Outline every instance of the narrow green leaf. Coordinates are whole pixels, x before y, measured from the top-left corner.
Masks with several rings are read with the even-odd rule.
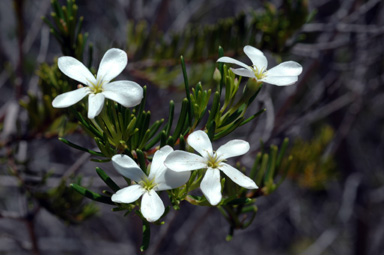
[[[120,190],[120,187],[105,173],[101,168],[97,167],[96,166],[96,171],[99,176],[107,185],[109,187],[114,191],[116,192],[116,191]]]
[[[218,133],[214,136],[214,140],[216,140],[223,137],[227,135],[233,131],[238,127],[239,127],[242,122],[244,118],[242,117],[238,119],[234,122],[234,123],[224,130]]]
[[[258,154],[257,152],[256,158],[252,167],[249,177],[250,177],[253,181],[256,175],[257,171],[257,170],[259,167],[260,161],[262,157],[262,153],[260,151]]]
[[[166,127],[167,125],[166,131],[165,129],[166,135],[167,136],[171,135],[170,134],[171,129],[173,121],[174,113],[174,102],[172,99],[169,104],[169,116],[168,121]]]
[[[167,143],[167,136],[165,132],[166,131],[163,131],[159,134],[161,134],[160,141],[160,147],[162,147],[166,145]]]
[[[261,110],[255,114],[243,121],[240,125],[241,126],[246,124],[251,121],[257,117],[261,114],[265,112],[266,110],[267,109],[263,109]]]
[[[142,252],[146,250],[149,246],[150,240],[150,225],[148,221],[144,220],[142,220],[143,225],[142,228],[142,243],[140,247],[140,251]]]
[[[268,163],[269,155],[266,153],[264,153],[262,159],[261,166],[257,175],[256,182],[259,186],[260,187],[264,186],[263,185],[262,180],[263,182],[263,177],[266,171]]]
[[[207,134],[210,140],[212,141],[214,138],[216,126],[215,120],[214,122],[213,120],[209,126]]]
[[[174,146],[175,142],[174,138],[170,136],[167,140],[166,144],[172,147]]]
[[[164,121],[164,119],[159,120],[155,121],[155,123],[148,129],[150,129],[149,138],[149,139],[153,137],[159,129],[162,124]]]
[[[179,138],[179,146],[180,150],[184,150],[185,152],[186,148],[186,142],[184,136],[181,135]]]
[[[220,62],[218,64],[218,68],[221,74],[222,79],[220,80],[219,89],[219,95],[221,95],[223,86],[224,86],[224,67],[223,69],[224,64]],[[222,47],[220,46],[219,45],[218,52],[218,56],[219,58],[224,56],[224,51]]]
[[[183,102],[182,100],[182,106],[181,111],[178,122],[177,123],[175,130],[172,137],[173,137],[175,141],[180,135],[182,131],[184,125],[186,121],[185,121],[187,117],[188,114],[189,102],[187,98],[184,98]]]
[[[110,158],[102,159],[91,158],[90,160],[94,162],[100,163],[104,163],[109,162],[112,160]]]
[[[243,114],[243,110],[241,109],[239,109],[233,113],[229,115],[227,115],[227,116],[221,123],[220,127],[224,127],[231,124],[235,121]]]
[[[289,143],[289,138],[285,138],[283,142],[279,151],[278,157],[276,163],[276,167],[279,167],[282,161],[284,155]]]
[[[139,165],[142,170],[148,175],[149,173],[146,172],[147,168],[146,167],[146,158],[143,152],[139,149],[137,149],[136,152]]]
[[[212,125],[214,121],[218,110],[220,106],[220,93],[216,91],[214,95],[213,101],[207,122],[207,129],[209,130],[211,125]]]
[[[274,175],[275,171],[275,166],[277,155],[277,146],[273,145],[270,148],[270,157],[267,169],[267,171],[265,175],[265,183],[269,184],[273,182]]]
[[[149,128],[141,138],[140,144],[138,146],[139,149],[142,149],[148,140],[150,135],[151,130],[150,132]]]
[[[180,58],[181,62],[183,75],[184,79],[184,83],[185,87],[186,97],[188,101],[188,105],[189,121],[190,126],[192,123],[193,114],[192,112],[192,108],[190,95],[190,91],[188,79],[186,68],[183,55]]]
[[[109,197],[103,196],[97,193],[91,191],[77,184],[73,183],[69,185],[72,188],[82,195],[86,197],[95,201],[104,203],[114,205],[114,204]]]
[[[60,141],[76,149],[87,152],[91,154],[96,156],[100,156],[105,157],[105,155],[103,153],[94,151],[80,146],[73,143],[64,138],[58,138]]]

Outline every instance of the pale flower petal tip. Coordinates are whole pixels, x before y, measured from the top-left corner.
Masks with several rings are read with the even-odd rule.
[[[128,58],[126,52],[120,49],[114,48],[110,48],[104,55],[100,63],[98,71],[97,76],[101,78],[107,83],[111,80],[118,76],[125,68],[128,62]]]
[[[221,190],[220,175],[220,171],[217,170],[219,169],[213,169],[209,168],[204,176],[202,181],[200,187],[203,193],[207,199],[210,204],[215,206],[215,205],[219,204],[222,198]]]
[[[154,222],[158,220],[159,220],[164,213],[165,212],[165,208],[163,202],[159,196],[154,190],[151,190],[143,194],[141,204],[140,210],[145,218],[150,222]]]
[[[103,107],[105,98],[110,99],[126,107],[132,107],[138,105],[142,101],[143,95],[143,90],[141,86],[134,82],[129,81],[109,82],[119,75],[124,69],[128,62],[127,54],[123,50],[112,48],[105,53],[100,63],[98,72],[96,77],[79,61],[72,57],[65,56],[58,59],[58,67],[64,74],[73,79],[80,82],[86,86],[82,90],[78,89],[76,93],[67,92],[56,97],[52,103],[53,107],[58,108],[63,108],[68,107],[78,102],[87,95],[89,95],[88,106],[88,118],[92,119],[99,115]]]
[[[209,154],[212,154],[213,151],[211,142],[208,136],[204,131],[200,130],[199,130],[190,134],[187,140],[188,144],[202,156],[205,157]]]

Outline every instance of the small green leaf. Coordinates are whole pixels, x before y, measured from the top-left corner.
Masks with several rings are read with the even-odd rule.
[[[142,243],[140,247],[140,251],[142,252],[146,250],[149,246],[150,240],[150,225],[148,221],[144,220],[141,222],[143,223],[142,230]]]
[[[72,183],[70,186],[72,188],[78,192],[82,195],[95,201],[104,203],[114,205],[114,204],[109,197],[103,196],[97,193],[91,191],[77,184]]]
[[[114,191],[116,192],[116,191],[120,190],[120,187],[105,173],[101,168],[97,167],[96,166],[96,171],[99,176],[107,185],[109,187]]]
[[[85,148],[75,144],[71,142],[64,138],[58,138],[60,141],[76,149],[87,152],[91,154],[96,156],[100,156],[104,157],[104,154],[100,152],[98,152],[88,149]]]

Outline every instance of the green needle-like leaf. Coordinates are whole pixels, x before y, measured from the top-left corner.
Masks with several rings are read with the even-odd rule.
[[[142,243],[140,247],[140,251],[142,252],[146,250],[149,246],[150,240],[150,226],[149,222],[144,219],[142,221],[143,224],[142,229]]]
[[[273,145],[270,148],[270,157],[266,174],[265,175],[265,180],[264,178],[265,183],[269,184],[273,182],[274,175],[275,171],[276,162],[277,154],[277,146]]]
[[[240,125],[241,126],[246,124],[254,119],[266,111],[266,109],[263,109],[261,110],[255,114],[243,121]]]
[[[188,101],[188,106],[189,120],[189,124],[192,125],[192,121],[193,115],[192,111],[193,109],[191,103],[190,92],[188,78],[185,64],[183,55],[180,58],[181,62],[183,75],[184,79],[184,83],[185,87],[186,97]]]
[[[94,151],[80,146],[73,143],[64,138],[59,138],[60,141],[76,149],[87,152],[91,154],[96,156],[100,156],[104,157],[105,155],[103,153]]]
[[[120,190],[120,187],[105,173],[101,168],[97,167],[96,166],[96,171],[99,176],[112,190],[116,192],[116,191]]]
[[[282,161],[284,155],[289,143],[289,138],[285,138],[281,146],[278,157],[277,156],[276,167],[279,167]]]
[[[70,186],[72,188],[82,195],[95,201],[104,203],[114,205],[114,204],[109,197],[103,196],[97,193],[91,191],[77,184],[72,183]]]
[[[182,103],[181,113],[180,114],[179,119],[176,126],[175,130],[172,137],[173,137],[175,141],[180,135],[182,131],[184,125],[186,121],[187,116],[188,114],[189,102],[187,98],[184,98],[184,99]]]
[[[256,183],[261,187],[263,186],[262,180],[263,182],[263,177],[267,168],[267,167],[269,156],[266,152],[262,157],[261,166],[257,175],[256,179]]]
[[[147,168],[146,170],[146,159],[144,154],[142,150],[138,149],[137,148],[136,152],[138,160],[139,165],[142,170],[148,175],[150,174],[146,172]]]
[[[214,95],[213,101],[207,122],[207,129],[209,130],[211,125],[213,124],[213,120],[214,121],[218,110],[220,106],[220,93],[216,91]]]

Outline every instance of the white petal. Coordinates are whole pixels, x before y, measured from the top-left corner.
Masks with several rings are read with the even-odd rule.
[[[145,191],[146,190],[139,185],[132,185],[125,188],[119,190],[114,194],[112,195],[111,199],[113,202],[120,203],[131,203],[137,200]]]
[[[244,50],[245,54],[249,57],[253,64],[255,66],[260,70],[266,70],[268,63],[267,59],[263,53],[259,50],[251,46],[247,45],[248,46],[245,46],[243,50]]]
[[[225,163],[221,163],[223,164],[218,168],[222,171],[234,182],[240,186],[241,186],[248,189],[254,189],[258,188],[254,181],[235,168]]]
[[[88,118],[91,119],[95,118],[98,114],[99,115],[104,105],[105,98],[103,94],[102,93],[94,94],[93,93],[89,95],[88,100]]]
[[[296,76],[268,76],[267,74],[267,76],[260,80],[260,81],[268,83],[274,85],[281,86],[285,86],[294,84],[298,79],[298,77]]]
[[[157,193],[156,193],[153,189],[148,192],[145,192],[142,198],[141,203],[141,212],[146,219],[150,222],[153,222],[158,220],[163,214],[165,210],[165,208],[163,202]]]
[[[188,171],[200,169],[207,168],[206,160],[202,157],[198,155],[191,153],[183,151],[174,151],[166,158],[165,162],[164,162],[167,167],[172,170],[178,172]]]
[[[141,86],[134,82],[130,81],[117,81],[103,85],[103,90],[102,94],[107,98],[119,103],[125,107],[132,107],[138,105],[142,101],[143,95],[143,90]]]
[[[87,87],[83,87],[83,88],[76,89],[76,90],[64,93],[57,96],[52,102],[52,106],[56,108],[64,108],[75,104],[85,97],[89,92],[88,93],[89,89]]]
[[[244,68],[236,68],[238,69],[231,68],[232,72],[235,73],[235,74],[243,77],[256,78],[255,74],[254,73],[254,72]]]
[[[206,172],[200,185],[200,187],[203,193],[211,205],[216,205],[221,201],[222,197],[221,192],[220,173],[221,172],[217,169],[208,168],[207,172]]]
[[[167,145],[156,151],[153,157],[151,166],[150,170],[149,179],[153,179],[154,177],[163,173],[167,168],[164,163],[165,160],[170,153],[173,152],[173,148],[168,145]]]
[[[209,157],[207,156],[213,154],[212,144],[208,136],[204,131],[200,130],[196,131],[195,131],[189,135],[187,141],[190,146],[194,149],[202,156],[205,158]]]
[[[171,170],[167,168],[161,175],[157,175],[154,181],[158,184],[155,188],[156,191],[167,190],[177,188],[185,184],[189,179],[191,174],[190,171],[182,172],[178,172]]]
[[[113,79],[117,76],[123,71],[126,66],[128,61],[127,56],[127,54],[122,50],[114,48],[112,48],[107,51],[104,55],[100,63],[99,69],[98,70],[97,77],[99,80],[101,79],[106,83]]]
[[[297,76],[301,74],[303,69],[301,65],[299,63],[292,61],[289,61],[281,63],[280,64],[272,68],[266,72],[267,76]]]
[[[72,57],[64,56],[65,57],[60,57],[58,60],[58,66],[59,68],[64,74],[73,79],[80,82],[85,85],[90,85],[90,83],[96,83],[96,80],[92,73],[79,61],[76,59]]]
[[[128,178],[137,182],[139,182],[144,179],[146,178],[146,176],[144,172],[140,169],[133,159],[126,155],[122,154],[117,154],[112,157],[112,162],[115,169],[122,175]]]
[[[157,185],[155,188],[156,191],[167,190],[176,188],[181,186],[185,184],[188,180],[190,176],[190,171],[184,172],[176,172],[171,170],[165,166],[164,162],[168,155],[174,151],[169,145],[163,147],[158,151],[154,155],[149,176],[149,180],[150,179],[154,178],[155,182]]]
[[[252,71],[252,68],[245,64],[239,61],[229,57],[222,57],[218,59],[217,62],[229,63],[238,65],[247,69],[251,71]]]
[[[225,159],[245,154],[249,151],[250,147],[249,143],[243,140],[232,140],[219,147],[216,153],[220,159]]]

